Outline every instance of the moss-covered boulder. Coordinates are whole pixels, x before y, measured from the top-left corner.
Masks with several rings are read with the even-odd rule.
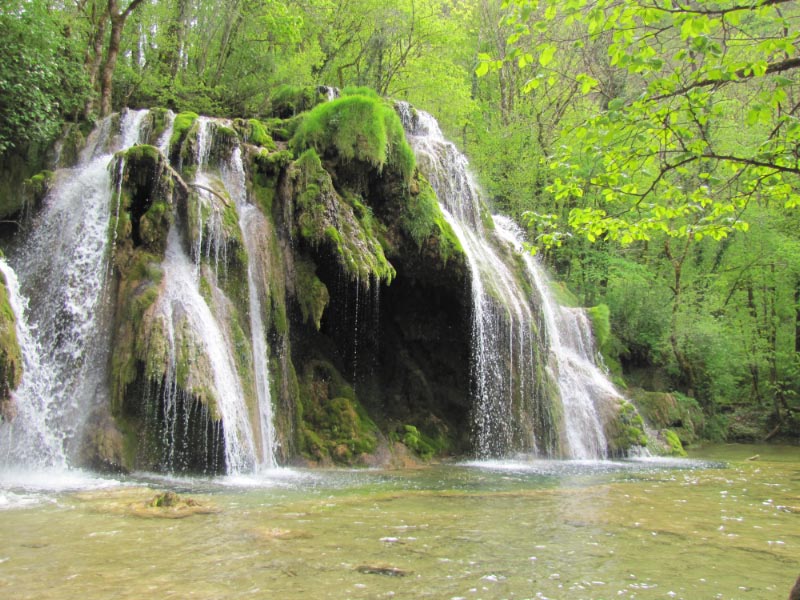
[[[199,116],[196,112],[186,111],[176,115],[173,124],[173,131],[169,143],[169,157],[172,163],[178,164],[185,158],[190,159],[193,155],[194,147],[186,143],[189,139],[189,135],[195,125]]]
[[[257,119],[235,119],[233,123],[234,128],[244,142],[261,147],[268,152],[277,151],[277,147],[269,132],[268,127],[265,123]]]
[[[307,86],[281,85],[271,92],[270,97],[271,111],[273,115],[282,119],[286,119],[310,110],[319,104],[328,100],[328,89],[320,86]]]
[[[377,428],[357,399],[354,391],[332,364],[321,360],[311,360],[305,366],[300,382],[300,397],[302,405],[301,432],[301,450],[309,459],[323,463],[340,463],[349,464],[359,459],[360,455],[372,453],[377,447]]]
[[[112,225],[114,240],[121,240],[126,250],[142,247],[144,251],[156,254],[163,254],[166,244],[167,233],[174,220],[174,208],[178,202],[185,203],[187,189],[181,178],[170,166],[166,158],[154,146],[144,145],[137,145],[117,155],[114,167],[114,183],[117,191],[116,204]],[[130,247],[124,245],[126,241],[130,241]]]
[[[290,144],[297,154],[311,147],[323,158],[334,158],[343,163],[354,161],[366,168],[382,171],[386,168],[398,173],[405,182],[410,181],[415,165],[414,154],[407,142],[402,124],[392,105],[383,99],[370,95],[354,94],[321,104],[308,113],[299,126]]]
[[[705,418],[701,408],[696,400],[676,392],[654,392],[636,388],[630,390],[630,397],[648,424],[656,430],[662,432],[669,429],[676,436],[682,445],[690,445],[696,441],[702,432],[705,425]],[[669,444],[670,449],[675,444]]]
[[[623,400],[618,403],[619,408],[616,418],[606,421],[606,434],[610,456],[619,457],[626,456],[630,450],[636,447],[646,447],[648,443],[644,420],[637,411],[635,406],[627,401]]]

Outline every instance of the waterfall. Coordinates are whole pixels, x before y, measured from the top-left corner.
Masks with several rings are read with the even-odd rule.
[[[249,259],[247,269],[248,298],[255,384],[258,418],[257,424],[260,432],[261,452],[259,467],[268,469],[276,467],[275,452],[276,435],[274,427],[271,395],[269,383],[269,361],[267,339],[262,317],[263,307],[261,291],[268,289],[267,284],[269,274],[265,270],[265,251],[260,242],[266,239],[265,230],[266,225],[264,216],[256,207],[247,202],[246,177],[240,149],[237,145],[232,151],[230,160],[222,168],[222,178],[225,185],[235,203],[244,245]]]
[[[251,422],[259,443],[254,444],[254,466],[259,469],[270,469],[276,466],[275,452],[276,438],[269,381],[269,358],[265,327],[263,322],[264,306],[263,298],[268,288],[267,258],[264,246],[266,222],[262,213],[247,201],[246,176],[240,150],[238,145],[233,148],[228,161],[220,161],[221,184],[234,202],[244,249],[247,255],[247,293],[253,372],[253,386],[255,393],[255,413]],[[209,220],[204,228],[210,233],[205,244],[205,256],[213,259],[215,274],[220,278],[219,265],[226,263],[226,244],[224,238],[222,218],[212,197],[201,189],[198,199],[210,207]],[[199,169],[194,180],[206,188],[213,188],[214,176],[208,171],[214,137],[215,121],[202,117],[198,124],[197,160]],[[196,251],[198,264],[202,255],[203,209],[199,209],[199,247]]]
[[[53,387],[54,371],[51,364],[42,364],[42,351],[27,322],[28,302],[21,294],[17,275],[4,259],[0,258],[0,270],[4,277],[9,300],[15,319],[17,338],[22,354],[24,376],[20,386],[11,396],[15,404],[16,416],[11,422],[0,425],[0,460],[5,464],[66,467],[66,459],[61,431],[47,422],[54,417],[53,412],[56,407],[50,405],[48,394]]]
[[[225,337],[217,319],[201,294],[195,268],[182,246],[177,228],[173,226],[169,232],[163,268],[164,288],[155,307],[156,316],[160,319],[169,344],[168,353],[169,360],[163,398],[166,421],[174,426],[177,420],[177,407],[175,395],[179,349],[194,348],[207,360],[213,387],[211,393],[217,415],[222,421],[226,467],[229,473],[238,473],[254,467],[255,446],[242,388],[231,351],[231,345]],[[177,435],[164,440],[168,452],[174,452]],[[169,468],[176,466],[166,461]]]
[[[511,245],[523,257],[528,274],[536,289],[547,329],[551,354],[551,368],[556,379],[563,408],[563,424],[570,457],[580,459],[603,458],[607,453],[607,443],[597,408],[598,404],[607,400],[619,400],[620,396],[605,374],[596,364],[591,324],[584,309],[559,306],[549,289],[547,276],[542,266],[523,246],[523,231],[508,217],[496,215],[494,219],[499,237]]]
[[[169,145],[174,128],[175,113],[171,110],[167,110],[166,114],[167,124],[166,128],[157,141],[155,145],[165,157],[169,157]]]
[[[108,317],[107,287],[109,243],[108,223],[111,211],[111,177],[108,166],[114,152],[131,146],[138,141],[142,122],[148,111],[125,111],[121,116],[105,118],[91,135],[76,167],[57,171],[54,186],[45,199],[43,208],[34,218],[30,234],[19,247],[9,251],[9,260],[19,280],[19,293],[30,300],[19,321],[29,334],[21,336],[26,369],[14,399],[22,414],[36,412],[37,416],[0,426],[0,447],[7,449],[6,455],[11,462],[33,466],[65,466],[76,450],[82,426],[92,409],[108,401],[105,367],[109,350],[109,327],[104,326]],[[119,120],[118,132],[114,121]]]
[[[500,456],[515,450],[532,450],[545,455],[558,454],[558,439],[553,434],[555,427],[549,404],[546,382],[542,376],[542,361],[536,353],[543,341],[536,316],[514,270],[500,249],[489,241],[487,226],[492,227],[491,218],[482,206],[480,192],[469,171],[467,160],[451,143],[446,141],[433,117],[401,104],[399,109],[406,127],[409,141],[416,154],[419,167],[434,188],[445,216],[464,248],[471,276],[472,322],[471,375],[472,379],[474,443],[479,457]]]
[[[467,160],[452,143],[446,141],[433,117],[399,102],[398,108],[420,168],[435,190],[444,214],[464,248],[471,276],[472,316],[472,362],[473,422],[477,455],[482,458],[506,454],[513,450],[533,450],[540,454],[584,459],[606,457],[607,445],[596,404],[608,399],[617,400],[619,396],[612,385],[594,362],[590,325],[584,311],[557,306],[548,290],[544,272],[535,260],[523,250],[519,232],[508,218],[489,215],[482,204],[480,192],[469,171]]]

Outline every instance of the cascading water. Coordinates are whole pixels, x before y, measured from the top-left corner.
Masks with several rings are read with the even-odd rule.
[[[0,437],[0,460],[6,463],[51,466],[66,466],[62,436],[59,430],[48,423],[48,392],[53,386],[54,374],[50,364],[41,364],[42,351],[27,322],[27,301],[20,293],[17,275],[4,259],[0,258],[0,270],[4,277],[10,304],[15,318],[17,339],[22,353],[23,371],[26,375],[23,379],[20,387],[15,393],[15,416],[11,423],[0,426],[6,429]]]
[[[263,306],[261,290],[267,290],[268,275],[263,267],[268,263],[264,258],[265,250],[260,242],[266,239],[264,232],[266,225],[264,216],[256,207],[247,202],[246,177],[240,149],[237,145],[232,151],[230,160],[222,169],[222,179],[235,204],[238,215],[243,242],[249,258],[247,270],[248,297],[255,386],[258,411],[258,429],[260,433],[261,451],[258,468],[267,469],[276,467],[275,452],[276,437],[272,410],[272,401],[269,383],[269,363],[267,339],[262,316]]]
[[[491,215],[483,214],[479,191],[469,172],[466,158],[450,143],[445,140],[435,120],[428,113],[413,111],[406,105],[400,105],[399,109],[420,168],[433,186],[445,216],[463,246],[471,273],[472,299],[472,383],[474,402],[475,445],[479,457],[504,455],[513,450],[534,450],[545,455],[558,454],[558,442],[547,396],[546,379],[542,375],[542,363],[535,350],[543,346],[538,324],[525,293],[508,261],[489,240],[484,222],[491,226]]]
[[[466,158],[450,143],[446,141],[432,116],[401,103],[397,106],[420,167],[436,192],[444,214],[463,246],[471,272],[472,300],[472,363],[475,439],[478,456],[485,457],[506,454],[510,451],[532,449],[541,454],[581,459],[606,457],[607,445],[595,404],[606,399],[620,399],[613,386],[594,363],[590,324],[582,310],[559,307],[549,294],[542,269],[522,248],[518,231],[506,217],[490,217],[482,206],[480,193],[469,172]],[[515,257],[524,261],[524,270],[514,265]],[[504,246],[515,251],[510,257],[501,251]],[[520,438],[526,434],[532,435],[529,443]],[[500,244],[490,238],[493,231]],[[533,293],[524,289],[526,284],[533,288]],[[539,357],[549,351],[549,358]],[[558,408],[551,412],[553,402]]]
[[[607,443],[596,404],[607,401],[615,402],[621,399],[613,385],[596,363],[591,324],[584,310],[559,306],[550,292],[546,273],[538,261],[524,248],[522,230],[506,216],[494,215],[497,236],[509,243],[523,257],[529,277],[534,284],[539,297],[548,335],[551,360],[550,366],[556,379],[563,408],[563,424],[570,457],[578,459],[603,458],[607,453]]]
[[[95,407],[102,405],[108,398],[105,367],[109,349],[109,327],[104,326],[108,317],[107,286],[109,243],[108,227],[112,190],[108,166],[114,152],[131,146],[139,140],[141,125],[148,111],[124,111],[119,120],[119,131],[115,132],[115,118],[106,118],[92,134],[76,168],[59,170],[55,176],[55,185],[44,200],[44,205],[33,221],[30,234],[20,246],[9,253],[9,262],[19,278],[21,297],[32,299],[19,322],[28,329],[28,335],[22,335],[25,370],[20,387],[13,396],[21,414],[38,414],[0,425],[0,444],[2,461],[36,467],[66,466],[77,449],[82,425]]]
[[[169,362],[163,394],[163,402],[166,421],[174,426],[177,419],[177,406],[174,392],[177,375],[179,349],[195,347],[207,359],[214,387],[212,394],[218,416],[222,422],[224,438],[225,467],[229,473],[237,473],[251,469],[255,462],[255,446],[243,392],[230,347],[215,316],[200,292],[199,281],[193,264],[181,245],[178,229],[174,226],[169,232],[165,257],[162,267],[164,274],[164,288],[155,307],[156,316],[160,319],[170,345],[168,352]],[[167,451],[172,452],[176,439],[165,439]],[[167,467],[174,467],[167,461]]]

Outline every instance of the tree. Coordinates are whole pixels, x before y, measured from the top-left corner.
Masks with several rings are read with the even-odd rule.
[[[550,189],[557,200],[571,199],[577,203],[568,216],[569,228],[592,240],[602,237],[626,244],[651,238],[655,232],[698,240],[707,235],[720,239],[736,229],[747,229],[741,213],[754,198],[792,208],[800,203],[800,85],[795,74],[800,72],[800,7],[787,0],[697,0],[680,4],[670,0],[568,0],[511,0],[507,20],[515,29],[508,41],[513,50],[524,43],[532,51],[508,53],[508,58],[533,69],[531,82],[542,74],[575,82],[593,103],[590,117],[561,131],[560,148],[551,156],[552,182]],[[597,92],[600,81],[587,70],[561,71],[558,50],[567,46],[583,48],[607,39],[610,65],[627,77],[626,87],[606,103]],[[558,21],[563,38],[556,40],[543,36]],[[500,68],[497,61],[485,56],[483,71]]]
[[[126,21],[133,11],[141,4],[143,0],[131,0],[126,8],[121,8],[118,0],[108,0],[107,11],[107,16],[111,24],[110,35],[101,77],[101,105],[100,112],[101,116],[106,116],[112,112],[112,89],[113,77],[119,55],[122,32]]]
[[[27,1],[13,0],[5,3],[0,12],[0,74],[0,155],[13,148],[23,148],[28,144],[48,142],[57,132],[63,117],[75,111],[83,102],[85,89],[79,52],[67,26],[49,11],[46,2],[35,0]]]

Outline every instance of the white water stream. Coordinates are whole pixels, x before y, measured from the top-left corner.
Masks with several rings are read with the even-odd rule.
[[[227,473],[237,473],[252,469],[255,461],[255,446],[244,395],[231,351],[231,345],[226,339],[217,319],[200,293],[199,282],[194,266],[181,244],[178,230],[174,226],[169,232],[164,262],[162,263],[164,287],[155,307],[156,313],[161,320],[167,337],[170,343],[169,356],[170,367],[167,374],[166,391],[174,386],[176,375],[178,348],[199,348],[208,361],[214,388],[211,392],[218,415],[222,419]],[[169,405],[164,410],[172,410]]]
[[[542,266],[523,246],[524,235],[520,228],[509,217],[494,215],[497,236],[509,243],[523,257],[530,280],[534,283],[539,297],[548,335],[551,361],[550,366],[557,382],[564,413],[564,429],[570,457],[577,459],[606,458],[607,444],[597,406],[601,402],[613,402],[620,400],[620,396],[605,374],[596,364],[591,322],[583,309],[563,307],[556,302],[549,288],[547,276]]]
[[[222,179],[236,206],[242,237],[248,257],[247,275],[249,312],[253,358],[253,365],[258,411],[258,430],[260,431],[261,453],[258,467],[264,470],[276,467],[275,450],[276,437],[274,428],[272,402],[269,380],[269,358],[267,340],[262,316],[263,308],[262,295],[268,288],[267,283],[269,275],[265,269],[267,262],[265,249],[262,244],[267,238],[265,233],[266,223],[263,215],[254,205],[247,203],[246,176],[239,146],[233,149],[229,163],[222,166]]]
[[[111,208],[111,177],[108,167],[114,152],[131,146],[139,141],[141,125],[148,111],[126,111],[121,115],[117,132],[113,117],[106,118],[91,134],[76,168],[56,171],[54,183],[32,225],[31,232],[22,246],[11,253],[8,259],[19,281],[18,302],[21,333],[27,347],[23,349],[25,368],[21,385],[13,396],[21,418],[0,425],[0,461],[42,468],[66,466],[80,443],[78,434],[93,408],[107,401],[105,366],[109,350],[108,327],[105,327],[109,243],[108,226]],[[36,299],[26,306],[25,298]]]

